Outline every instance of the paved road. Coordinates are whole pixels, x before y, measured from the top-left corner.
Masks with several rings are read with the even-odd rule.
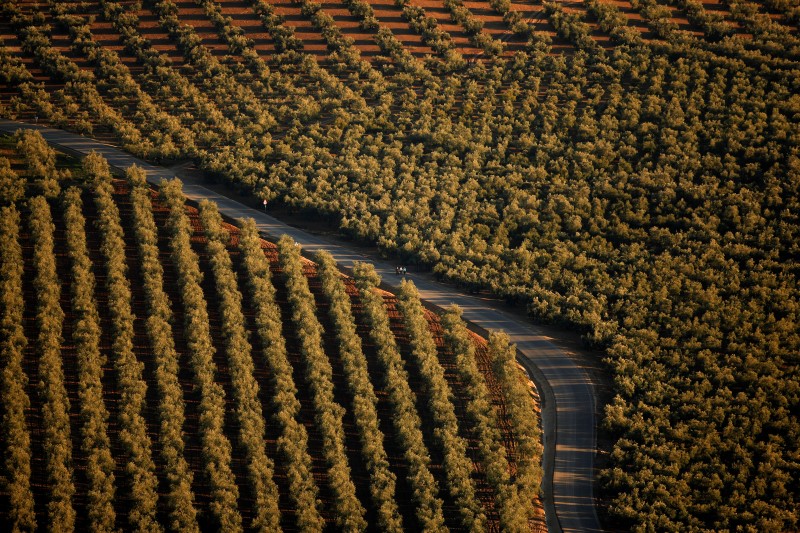
[[[435,281],[431,276],[412,273],[407,276],[413,280],[424,300],[429,304],[442,307],[457,303],[463,310],[463,317],[474,325],[485,330],[504,330],[518,347],[520,360],[536,383],[542,399],[542,415],[545,437],[545,481],[544,488],[548,530],[552,532],[601,531],[593,498],[593,461],[596,447],[595,388],[586,371],[579,366],[569,352],[555,345],[537,327],[501,310],[495,302],[462,293],[452,287]],[[329,251],[346,271],[356,261],[371,261],[389,289],[400,282],[393,264],[377,262],[343,245],[289,226],[262,212],[245,206],[183,177],[185,195],[192,200],[211,199],[217,202],[222,213],[233,218],[252,217],[266,236],[273,240],[287,233],[309,254],[321,249]],[[0,119],[0,131],[13,131],[20,127],[37,128],[49,143],[66,152],[84,156],[93,150],[102,154],[113,168],[124,169],[134,164],[144,168],[150,182],[156,184],[162,180],[177,177],[173,171],[149,164],[115,148],[69,132]]]

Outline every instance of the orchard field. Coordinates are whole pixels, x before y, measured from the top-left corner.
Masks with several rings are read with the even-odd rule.
[[[797,530],[800,486],[799,272],[800,268],[800,8],[793,0],[588,0],[581,2],[418,0],[343,0],[335,2],[248,0],[47,2],[2,2],[0,63],[3,115],[56,125],[104,139],[155,162],[193,162],[213,178],[274,205],[324,219],[345,234],[471,290],[488,290],[526,308],[535,320],[569,325],[602,351],[613,388],[602,429],[612,443],[599,479],[604,521],[610,528],[674,530]]]
[[[251,220],[235,226],[223,221],[213,202],[187,207],[179,182],[167,182],[154,191],[136,168],[123,179],[112,179],[104,159],[92,153],[81,165],[63,163],[35,132],[15,135],[17,150],[0,159],[3,175],[0,241],[2,388],[2,480],[0,514],[12,529],[69,531],[160,530],[190,531],[365,530],[539,530],[543,523],[539,494],[541,449],[534,405],[505,336],[493,333],[488,343],[467,330],[456,308],[439,317],[423,308],[411,281],[396,296],[377,289],[379,279],[370,265],[360,264],[353,279],[342,277],[329,254],[320,253],[312,264],[287,237],[274,244],[260,239]]]

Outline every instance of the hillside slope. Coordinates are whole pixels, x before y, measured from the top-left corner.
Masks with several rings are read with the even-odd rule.
[[[0,513],[15,524],[59,525],[77,530],[165,525],[166,529],[295,530],[310,527],[381,530],[420,527],[433,517],[425,509],[438,509],[440,526],[453,530],[534,527],[544,519],[535,506],[540,457],[524,446],[528,435],[538,444],[538,429],[519,426],[506,399],[526,390],[499,337],[489,344],[465,330],[456,313],[444,319],[422,309],[410,283],[397,296],[376,289],[366,264],[355,282],[340,275],[328,255],[319,255],[321,267],[301,258],[291,239],[283,239],[276,245],[259,239],[251,223],[240,229],[222,221],[211,203],[189,208],[175,182],[152,191],[135,170],[128,181],[111,179],[103,159],[93,155],[66,170],[35,136],[19,136],[21,152],[9,153],[11,174],[3,173],[2,296],[4,382],[2,447],[5,463]]]
[[[800,430],[798,303],[800,60],[797,7],[791,2],[641,0],[573,3],[533,2],[347,2],[343,5],[312,2],[166,2],[35,3],[6,1],[2,5],[3,113],[86,132],[154,161],[192,161],[211,177],[277,207],[306,213],[350,236],[472,291],[486,290],[525,306],[536,320],[569,325],[603,351],[614,394],[602,428],[611,443],[600,494],[611,525],[623,529],[797,529],[800,465],[794,451]]]

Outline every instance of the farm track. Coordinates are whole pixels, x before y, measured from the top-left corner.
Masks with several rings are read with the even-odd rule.
[[[601,531],[594,502],[594,459],[596,452],[596,426],[599,407],[596,400],[598,385],[593,382],[578,355],[563,348],[533,325],[502,310],[495,302],[466,294],[434,281],[429,275],[410,275],[427,304],[438,308],[457,303],[463,310],[465,318],[480,330],[505,330],[517,345],[521,361],[537,384],[542,400],[542,416],[545,438],[545,465],[544,499],[549,531]],[[261,231],[272,239],[288,233],[309,254],[323,249],[329,251],[345,271],[356,262],[368,259],[354,250],[287,225],[269,216],[212,191],[193,180],[184,179],[184,191],[189,200],[214,199],[223,214],[232,218],[253,217]],[[2,119],[0,131],[12,132],[21,127],[37,129],[54,147],[72,154],[83,155],[95,150],[108,159],[110,165],[118,170],[135,164],[144,168],[151,183],[158,183],[161,179],[177,177],[175,173],[167,169],[148,164],[118,149],[72,133]],[[399,282],[392,265],[375,261],[375,267],[389,289]]]

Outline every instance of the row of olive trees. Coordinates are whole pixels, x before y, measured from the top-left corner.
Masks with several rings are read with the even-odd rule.
[[[181,125],[179,120],[165,112],[155,100],[136,82],[129,69],[120,59],[116,52],[104,46],[95,39],[90,26],[83,17],[68,14],[66,6],[60,5],[54,7],[56,21],[68,30],[73,50],[87,58],[94,67],[95,78],[97,87],[109,102],[118,109],[130,109],[124,116],[134,123],[147,141],[137,146],[125,148],[136,149],[135,153],[143,157],[175,159],[180,156],[193,154],[195,150],[193,135],[187,128]]]
[[[359,19],[359,24],[362,29],[375,32],[374,38],[382,52],[392,59],[392,67],[398,68],[400,72],[395,71],[390,81],[396,86],[404,86],[419,81],[431,81],[432,73],[426,68],[425,64],[410,53],[396,37],[391,29],[380,24],[370,3],[364,0],[345,0],[344,3],[351,14]],[[384,66],[385,70],[390,70],[388,66]]]
[[[377,74],[368,64],[360,65],[357,49],[336,38],[338,28],[328,25],[329,30],[321,30],[324,37],[332,43],[339,43],[342,53],[332,54],[328,69],[336,70],[335,75],[319,65],[312,55],[302,52],[303,45],[295,36],[291,26],[284,24],[283,18],[275,14],[272,5],[266,2],[252,1],[250,6],[274,39],[276,47],[281,53],[274,58],[280,65],[292,65],[292,69],[276,68],[270,69],[255,48],[255,43],[244,36],[240,27],[233,23],[229,17],[223,15],[219,4],[212,0],[203,0],[202,4],[207,15],[213,22],[221,39],[227,43],[232,52],[240,54],[257,79],[241,75],[241,71],[234,72],[237,83],[252,88],[262,101],[275,102],[276,98],[285,103],[267,107],[281,125],[317,118],[323,109],[339,109],[342,98],[349,100],[358,109],[367,110],[364,99],[358,94],[366,91],[375,93],[377,88],[366,89],[361,87],[361,82],[355,79],[347,86],[336,77],[348,75],[347,68],[355,74],[362,72],[374,87]],[[246,150],[237,149],[229,155],[229,166],[247,154]],[[248,142],[259,147],[266,146],[262,138],[255,136]],[[315,81],[311,85],[305,82],[308,77]],[[318,20],[324,25],[323,19]]]
[[[796,24],[786,24],[772,18],[761,5],[755,2],[744,0],[731,0],[726,3],[731,18],[749,33],[762,50],[771,54],[796,61],[798,57],[800,39],[797,35]],[[748,40],[743,36],[742,41]]]
[[[0,208],[0,360],[4,364],[0,376],[0,399],[2,403],[3,470],[4,488],[8,493],[7,526],[14,531],[34,531],[37,527],[31,483],[31,441],[24,414],[31,404],[27,391],[28,380],[22,366],[27,341],[23,325],[24,302],[23,295],[23,280],[24,260],[19,238],[21,219],[18,209],[14,205]]]
[[[359,19],[359,26],[365,30],[376,31],[380,28],[380,23],[376,17],[371,4],[362,0],[346,0],[342,3],[346,5],[351,14]]]
[[[800,20],[800,6],[798,6],[790,0],[767,0],[763,3],[770,8],[780,13],[786,22],[792,23],[796,25]]]
[[[454,353],[458,371],[467,397],[466,412],[475,429],[481,461],[489,484],[493,489],[501,526],[504,531],[529,531],[528,520],[533,511],[532,494],[538,494],[538,486],[524,502],[516,484],[511,480],[510,469],[502,439],[497,413],[493,405],[487,384],[478,367],[475,352],[475,347],[458,308],[451,308],[442,316],[442,322],[446,347]],[[532,459],[536,461],[542,460],[540,455]]]
[[[136,13],[111,0],[103,0],[101,4],[103,17],[110,22],[128,51],[147,67],[139,76],[140,84],[146,86],[150,95],[174,117],[184,117],[183,125],[194,134],[194,141],[197,148],[226,144],[234,137],[235,127],[232,121],[224,116],[213,100],[197,88],[183,74],[173,67],[170,60],[152,47],[151,43],[138,32],[139,20]]]
[[[476,497],[474,485],[471,478],[473,467],[467,455],[467,444],[464,438],[459,435],[459,426],[452,400],[452,394],[442,366],[439,362],[437,348],[416,288],[411,281],[403,280],[397,294],[398,308],[402,314],[405,327],[409,337],[412,357],[419,369],[428,398],[428,406],[434,426],[433,433],[443,451],[445,472],[450,492],[458,506],[462,521],[465,527],[471,531],[482,531],[486,529],[486,517]]]
[[[56,152],[47,142],[38,131],[27,129],[18,129],[14,136],[17,152],[23,156],[26,173],[25,180],[15,180],[9,173],[9,201],[21,200],[25,193],[25,181],[29,181],[34,190],[49,198],[54,198],[58,196],[61,190],[59,182],[70,177],[70,173],[67,169],[61,170],[56,168]]]
[[[296,108],[289,105],[273,105],[272,111],[279,123],[290,123],[295,117],[302,120],[317,116],[321,108],[305,85],[295,83],[292,76],[277,69],[272,69],[255,48],[256,42],[247,36],[243,29],[232,21],[231,17],[223,14],[221,6],[213,0],[198,0],[207,17],[212,21],[220,38],[226,42],[231,53],[240,55],[254,77],[251,84],[255,92],[260,98],[274,100],[276,96],[275,88],[279,88],[280,92],[277,96],[288,104],[297,104]],[[279,25],[269,31],[281,36],[283,30],[293,36],[293,32],[290,26]],[[273,38],[278,42],[278,38],[273,34]],[[267,21],[273,20],[267,17]]]
[[[707,39],[712,40],[719,40],[734,34],[734,27],[725,20],[725,17],[718,12],[711,12],[704,7],[702,3],[695,0],[672,0],[669,3],[681,9],[686,15],[689,22],[702,29]]]
[[[189,70],[180,70],[172,66],[171,60],[152,46],[139,32],[139,18],[116,2],[103,1],[104,15],[110,20],[126,45],[149,68],[139,74],[143,84],[149,88],[155,100],[165,107],[172,117],[179,117],[183,122],[183,126],[193,132],[197,158],[204,169],[227,179],[238,186],[244,185],[253,186],[259,176],[265,172],[264,159],[271,150],[269,146],[271,139],[268,130],[277,123],[271,115],[271,107],[264,104],[265,96],[257,98],[254,93],[252,76],[242,75],[245,81],[240,81],[236,73],[216,59],[207,49],[191,26],[182,25],[175,17],[176,6],[168,2],[158,4],[159,20],[184,51],[186,62],[196,68]]]
[[[395,4],[402,9],[403,15],[408,22],[410,27],[420,34],[423,38],[424,42],[443,57],[445,61],[444,66],[450,70],[461,68],[466,64],[461,54],[456,50],[456,46],[450,35],[439,27],[436,19],[428,15],[423,8],[413,5],[407,0],[395,0]]]
[[[160,16],[160,23],[187,50],[194,50],[192,54],[185,54],[186,58],[197,66],[195,78],[199,77],[207,91],[218,91],[224,88],[234,98],[240,109],[238,124],[240,131],[251,133],[247,141],[258,154],[268,154],[269,135],[264,135],[266,128],[276,125],[271,106],[254,97],[251,80],[245,79],[241,80],[230,70],[213,57],[191,26],[181,26],[174,15],[177,10],[171,1],[163,1],[156,4],[156,9]],[[361,84],[355,84],[356,90],[345,84],[326,69],[321,67],[311,55],[294,52],[288,54],[301,71],[302,75],[307,76],[320,85],[325,97],[337,102],[341,101],[358,109],[367,109],[366,101],[358,92]],[[253,6],[256,11],[263,14],[262,21],[271,28],[280,23],[280,19],[269,16],[270,11],[256,1]],[[247,163],[242,160],[243,151],[247,160],[246,151],[238,150],[230,154],[229,166],[236,168]],[[259,158],[257,157],[248,163],[253,166]],[[250,185],[254,185],[256,176],[252,176]],[[209,72],[216,72],[215,76],[208,78]],[[303,99],[303,103],[314,105],[307,99]],[[275,95],[265,96],[270,101]],[[300,109],[301,116],[308,112]],[[224,39],[225,26],[221,26]],[[227,102],[229,108],[234,103]],[[250,120],[240,120],[250,116]],[[246,42],[239,41],[240,46]]]
[[[216,58],[202,42],[201,38],[192,26],[182,23],[178,16],[178,7],[170,0],[161,0],[153,4],[153,9],[159,19],[159,23],[176,43],[189,64],[194,67],[193,77],[208,94],[214,96],[216,105],[237,123],[242,130],[258,135],[263,135],[276,124],[268,106],[258,99],[250,86],[238,83],[234,74],[228,67]]]
[[[416,78],[422,79],[430,78],[431,74],[425,67],[422,62],[418,60],[404,48],[390,29],[380,24],[370,3],[364,0],[345,0],[344,2],[351,14],[359,19],[359,24],[362,29],[375,32],[375,40],[383,52],[389,56],[400,69]],[[393,81],[398,82],[396,75]]]
[[[511,0],[489,0],[489,5],[497,12],[502,15],[504,21],[514,34],[522,35],[529,39],[529,43],[541,43],[545,44],[549,42],[549,38],[541,32],[537,31],[534,25],[522,19],[522,11],[512,8]]]
[[[387,311],[381,294],[375,291],[381,280],[371,265],[360,263],[354,266],[354,275],[364,309],[366,320],[370,328],[370,338],[376,347],[377,358],[385,377],[383,388],[387,391],[393,413],[392,420],[409,469],[408,479],[416,505],[416,514],[422,528],[427,531],[446,529],[442,508],[442,501],[438,495],[438,485],[430,470],[430,455],[425,445],[421,428],[421,420],[416,408],[416,398],[408,383],[408,376],[395,339],[390,327]]]
[[[591,36],[591,29],[581,16],[577,13],[567,11],[558,3],[549,1],[544,3],[544,11],[548,17],[549,22],[556,30],[560,36],[572,42],[578,48],[582,50],[588,50],[598,53],[603,53],[599,49],[597,43]]]
[[[206,16],[214,25],[218,33],[227,44],[231,53],[240,54],[253,73],[258,75],[258,80],[263,82],[268,80],[272,74],[268,65],[254,49],[254,41],[246,35],[242,28],[233,23],[231,17],[224,14],[219,4],[212,0],[199,0],[195,2],[202,7]]]
[[[350,531],[358,531],[366,529],[365,511],[357,497],[347,458],[342,421],[345,410],[335,401],[331,364],[323,348],[322,327],[316,315],[316,304],[303,271],[303,261],[298,248],[289,236],[283,236],[278,242],[280,262],[285,274],[288,299],[292,308],[292,320],[297,329],[297,334],[304,361],[305,377],[312,394],[316,422],[323,439],[323,451],[329,470],[329,481],[334,494],[337,523],[341,528]]]
[[[34,245],[33,257],[35,272],[33,284],[37,294],[36,319],[38,330],[36,343],[39,360],[39,379],[38,387],[43,403],[43,415],[45,466],[47,481],[50,486],[50,499],[47,504],[48,527],[64,531],[74,531],[76,514],[72,501],[75,490],[73,479],[72,446],[69,418],[70,404],[65,387],[61,356],[62,332],[64,313],[60,306],[61,283],[57,276],[53,234],[55,229],[49,204],[43,196],[35,196],[28,201],[31,238]]]
[[[26,189],[26,181],[24,177],[20,175],[12,169],[10,162],[6,157],[0,157],[0,203],[5,205],[10,204],[14,204],[25,197]]]
[[[615,6],[598,0],[585,0],[584,3],[588,13],[596,20],[601,30],[610,35],[614,40],[632,45],[641,44],[642,38],[639,32],[627,25],[627,19],[623,13]]]
[[[516,461],[517,471],[515,480],[520,497],[531,497],[539,492],[542,480],[541,458],[543,450],[540,431],[537,417],[531,415],[534,410],[530,390],[522,380],[516,357],[516,347],[509,344],[509,337],[503,333],[492,333],[489,339],[489,354],[492,361],[493,370],[499,381],[505,401],[506,408],[514,433],[516,449]]]
[[[330,306],[329,313],[336,332],[339,345],[339,353],[343,366],[349,391],[353,400],[352,405],[354,417],[358,430],[362,448],[362,454],[370,476],[370,492],[375,506],[378,510],[378,524],[383,531],[398,532],[403,530],[402,521],[395,498],[396,478],[390,468],[387,454],[384,447],[384,433],[380,430],[377,409],[377,398],[368,373],[367,361],[362,349],[361,339],[358,335],[349,297],[343,279],[332,256],[326,252],[320,252],[315,257],[318,267],[318,274],[322,284],[322,290]]]
[[[242,519],[237,506],[239,492],[231,467],[232,445],[224,433],[225,393],[220,384],[215,381],[216,366],[213,360],[215,351],[210,334],[207,304],[201,285],[202,277],[198,257],[191,246],[192,230],[186,210],[185,199],[179,180],[162,182],[160,190],[161,198],[169,209],[167,228],[171,258],[178,274],[178,288],[184,311],[184,324],[194,382],[200,393],[200,403],[199,408],[203,459],[206,476],[210,485],[212,497],[211,510],[221,529],[228,531],[242,531]]]
[[[146,329],[155,360],[155,378],[160,400],[158,407],[160,420],[159,439],[162,462],[168,482],[166,501],[171,530],[197,533],[199,529],[192,490],[193,475],[184,456],[183,426],[185,419],[185,407],[182,389],[178,378],[179,368],[179,357],[176,351],[172,323],[173,317],[171,302],[164,289],[164,270],[161,264],[158,231],[152,211],[151,189],[146,181],[144,172],[139,167],[131,167],[126,174],[132,187],[131,199],[136,241],[147,305]]]
[[[451,19],[462,27],[469,37],[472,44],[481,49],[486,53],[493,56],[502,54],[504,50],[504,46],[502,42],[494,39],[486,32],[483,29],[483,23],[465,6],[461,0],[445,0],[444,5],[450,12]]]
[[[386,82],[378,70],[374,69],[370,63],[362,58],[359,49],[355,46],[352,38],[344,36],[333,17],[325,12],[322,5],[311,0],[296,0],[301,6],[301,13],[310,18],[314,26],[320,32],[328,47],[332,51],[330,58],[339,60],[346,69],[342,74],[357,75],[361,81],[356,86],[361,93],[373,98],[386,90]]]
[[[254,41],[245,37],[243,30],[222,13],[221,5],[213,0],[203,0],[201,4],[209,18],[214,24],[221,39],[225,41],[233,53],[240,54],[256,78],[255,83],[246,76],[237,75],[237,82],[251,87],[263,101],[274,102],[277,97],[284,105],[269,105],[270,111],[281,124],[288,124],[297,119],[303,121],[318,117],[323,105],[329,109],[337,109],[341,91],[347,89],[332,74],[321,68],[310,54],[302,52],[303,44],[294,34],[292,26],[285,24],[283,18],[275,14],[272,4],[256,0],[251,1],[251,7],[273,39],[280,54],[273,58],[279,64],[299,66],[297,73],[280,68],[270,68],[256,50]],[[323,94],[317,94],[315,84],[307,84],[304,80],[306,74],[318,82]],[[353,83],[354,87],[361,93],[360,83]],[[348,89],[343,94],[355,95]],[[363,108],[363,99],[356,104]],[[331,66],[340,64],[332,61]],[[240,151],[234,157],[242,156]]]
[[[242,295],[239,289],[231,258],[226,248],[230,236],[214,203],[204,200],[200,205],[200,217],[208,243],[206,247],[218,296],[222,331],[231,379],[240,433],[239,439],[245,450],[249,478],[255,497],[256,514],[251,525],[262,532],[279,530],[280,512],[278,505],[278,489],[273,479],[274,462],[266,455],[264,443],[265,435],[265,423],[259,398],[259,387],[254,375],[254,365],[251,346],[245,326],[245,319],[242,309]]]
[[[72,336],[77,356],[79,387],[78,393],[81,423],[81,446],[87,458],[87,478],[89,484],[87,510],[88,525],[94,531],[112,532],[115,527],[115,512],[113,504],[115,494],[114,475],[115,462],[112,456],[108,428],[108,412],[104,404],[102,383],[106,358],[100,351],[100,320],[95,301],[95,279],[86,243],[86,222],[82,212],[81,188],[73,187],[63,193],[62,200],[67,249],[71,262],[72,313],[74,317]]]
[[[254,83],[252,76],[230,68],[212,55],[193,28],[183,24],[176,18],[177,8],[172,2],[159,2],[154,6],[162,26],[183,52],[186,62],[195,68],[187,71],[180,71],[172,67],[169,58],[157,51],[138,31],[139,20],[134,13],[127,12],[118,4],[108,1],[104,5],[104,10],[122,36],[124,41],[142,61],[153,67],[141,75],[154,82],[159,101],[169,105],[172,116],[183,118],[185,126],[194,132],[198,148],[197,154],[203,169],[225,178],[237,186],[255,186],[259,176],[266,172],[263,160],[272,152],[270,130],[278,123],[272,115],[272,107],[264,103],[273,97],[262,88],[260,98],[256,95],[259,85]],[[312,62],[310,66],[322,82],[336,80]]]
[[[282,16],[276,14],[272,4],[264,0],[251,0],[251,6],[254,11],[259,17],[263,25],[267,30],[275,43],[277,51],[281,53],[300,50],[304,47],[301,40],[296,37],[291,26],[283,24],[284,20]]]
[[[301,530],[320,530],[324,524],[319,512],[320,503],[317,499],[318,490],[311,472],[312,460],[307,448],[308,438],[305,426],[298,420],[301,406],[297,396],[297,390],[293,377],[291,365],[288,360],[282,330],[281,312],[275,300],[275,289],[272,283],[269,262],[261,246],[261,241],[253,219],[242,220],[238,247],[242,254],[247,288],[255,309],[256,335],[260,344],[265,365],[269,370],[273,392],[273,401],[277,409],[275,420],[281,431],[277,445],[286,462],[290,498],[294,502],[297,525]]]
[[[7,104],[0,108],[0,113],[5,118],[15,119],[21,113],[27,110],[39,117],[59,127],[72,127],[76,132],[91,134],[92,126],[87,113],[76,104],[71,96],[65,94],[63,90],[52,93],[45,89],[46,85],[43,81],[37,81],[33,75],[18,56],[11,54],[0,38],[0,76],[10,87],[15,89],[18,93],[10,97]]]
[[[423,62],[412,55],[401,42],[397,39],[392,30],[386,27],[381,27],[377,32],[375,39],[382,52],[392,59],[393,63],[397,65],[406,75],[407,78],[404,84],[409,85],[419,79],[431,81],[433,75]],[[360,0],[354,0],[353,5],[369,5],[361,0]],[[395,74],[394,81],[400,85],[399,76]]]
[[[703,3],[689,0],[670,0],[668,4],[679,8],[686,14],[688,21],[704,32],[702,38],[681,30],[673,20],[670,8],[649,0],[639,0],[633,4],[650,27],[669,43],[670,47],[675,50],[685,50],[689,48],[700,48],[715,55],[736,57],[762,63],[771,63],[779,68],[792,68],[800,54],[798,47],[798,40],[789,27],[774,20],[754,3],[743,1],[731,1],[727,3],[727,13],[723,15],[706,9]],[[747,37],[736,33],[746,33]]]
[[[152,453],[152,445],[143,413],[145,409],[146,383],[143,378],[143,363],[137,360],[134,350],[134,315],[132,309],[132,296],[130,282],[127,276],[127,261],[124,235],[119,210],[114,200],[111,173],[107,161],[95,153],[84,160],[83,168],[92,184],[98,217],[95,223],[101,237],[101,251],[105,264],[108,304],[113,336],[112,345],[113,363],[120,395],[119,438],[128,461],[126,469],[130,477],[130,497],[133,503],[129,515],[130,522],[133,527],[156,531],[162,530],[157,521],[158,485]]]
[[[29,15],[10,2],[6,2],[0,8],[5,16],[10,20],[20,38],[23,50],[33,56],[37,63],[52,77],[65,83],[65,87],[86,110],[96,122],[113,130],[123,146],[135,152],[148,143],[139,130],[118,111],[106,103],[98,91],[96,85],[96,81],[92,73],[80,69],[78,65],[54,47],[47,33],[47,28],[38,25],[37,18]]]

